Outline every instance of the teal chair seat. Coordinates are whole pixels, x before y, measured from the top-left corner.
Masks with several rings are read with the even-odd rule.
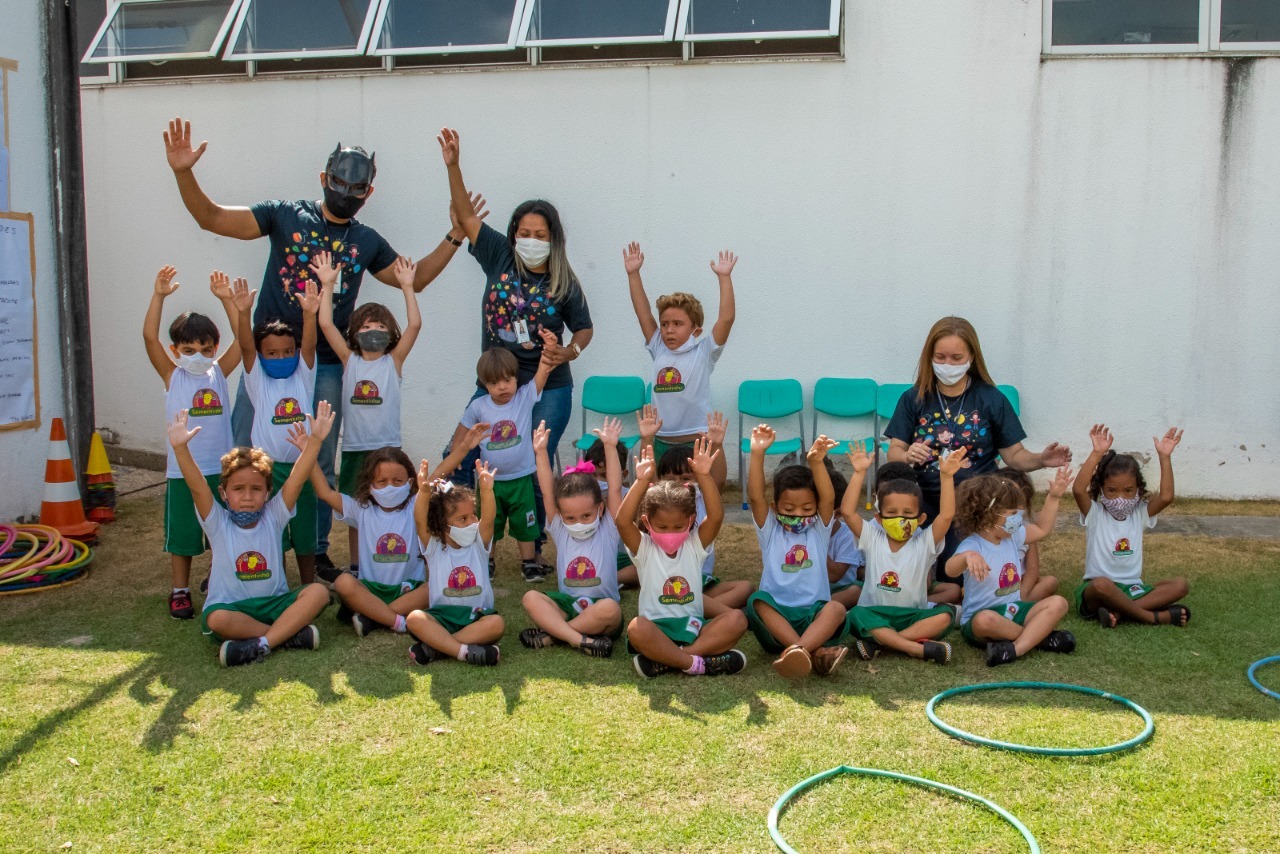
[[[804,406],[802,385],[796,379],[775,379],[771,380],[747,380],[740,383],[738,395],[738,421],[739,443],[738,468],[739,482],[745,494],[744,460],[750,451],[749,430],[744,428],[744,419],[748,416],[758,422],[774,422],[794,416],[797,421],[797,437],[788,439],[778,438],[767,452],[769,456],[803,452],[805,441],[803,412]],[[770,423],[781,436],[777,423]]]
[[[637,376],[591,376],[582,383],[582,434],[573,447],[584,453],[597,439],[587,428],[587,415],[588,411],[603,415],[619,416],[637,413],[647,401],[647,390],[644,380]],[[639,440],[638,434],[621,437],[622,443],[630,450]]]

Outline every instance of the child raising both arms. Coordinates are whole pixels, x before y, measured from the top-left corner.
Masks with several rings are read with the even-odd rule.
[[[1089,433],[1093,448],[1071,487],[1086,531],[1086,560],[1084,580],[1075,591],[1075,603],[1081,616],[1097,619],[1104,628],[1114,628],[1121,619],[1152,625],[1186,626],[1192,616],[1190,608],[1178,602],[1190,591],[1184,578],[1167,579],[1151,585],[1142,582],[1144,530],[1154,527],[1157,515],[1174,501],[1174,483],[1171,456],[1182,438],[1182,430],[1170,428],[1162,438],[1153,438],[1161,470],[1158,493],[1149,498],[1140,464],[1133,456],[1112,451],[1113,436],[1104,424],[1095,424]]]

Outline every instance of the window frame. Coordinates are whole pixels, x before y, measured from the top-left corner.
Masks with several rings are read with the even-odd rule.
[[[126,57],[94,58],[93,55],[111,28],[112,23],[121,9],[127,6],[141,6],[148,3],[171,2],[173,0],[112,0],[107,9],[105,17],[80,60],[81,64],[104,65],[112,66],[119,63],[142,62],[160,62],[172,60],[216,58],[226,40],[231,20],[235,18],[244,0],[232,0],[208,52],[162,53],[133,55]],[[91,78],[97,82],[105,78],[118,76],[114,70],[101,78]]]
[[[801,30],[689,34],[688,29],[688,21],[693,5],[698,0],[680,0],[680,8],[677,21],[676,40],[684,42],[729,41],[758,41],[780,39],[813,38],[827,38],[841,35],[842,0],[829,0],[830,9],[828,30]]]
[[[662,35],[646,36],[610,36],[598,38],[534,39],[529,37],[533,16],[540,0],[525,0],[516,46],[521,48],[548,47],[597,46],[621,44],[671,43],[674,39],[678,11],[684,0],[667,0],[668,7]]]
[[[1223,0],[1201,0],[1210,6],[1209,37],[1209,50],[1216,52],[1233,54],[1240,53],[1280,53],[1280,40],[1275,41],[1251,42],[1225,42],[1221,41],[1222,15],[1222,6]]]
[[[399,0],[378,0],[378,10],[369,42],[367,54],[374,57],[391,56],[445,55],[457,53],[468,53],[489,52],[516,49],[519,29],[527,0],[510,0],[513,7],[511,24],[509,28],[507,43],[464,45],[402,47],[383,48],[379,47],[385,23],[391,4]]]
[[[1222,15],[1222,0],[1199,0],[1199,36],[1196,44],[1106,45],[1056,45],[1052,44],[1053,5],[1060,0],[1043,0],[1042,27],[1042,54],[1048,56],[1108,55],[1112,56],[1171,55],[1205,55],[1226,56],[1240,54],[1280,53],[1280,40],[1271,42],[1222,42],[1221,37]]]
[[[236,53],[235,49],[255,0],[237,0],[240,6],[233,29],[226,42],[226,47],[221,58],[228,62],[249,62],[279,60],[305,59],[346,58],[366,56],[373,29],[373,20],[382,4],[380,0],[371,0],[356,45],[351,48],[343,48],[312,50],[296,50]]]

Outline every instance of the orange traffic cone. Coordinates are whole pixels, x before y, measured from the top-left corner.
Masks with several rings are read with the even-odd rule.
[[[64,536],[83,540],[92,539],[98,530],[98,524],[86,520],[64,426],[61,418],[53,418],[45,479],[45,490],[40,519],[41,524],[55,528]]]
[[[101,436],[95,431],[92,436],[89,455],[86,467],[87,495],[86,503],[89,520],[100,523],[110,523],[115,521],[116,492],[113,475]]]

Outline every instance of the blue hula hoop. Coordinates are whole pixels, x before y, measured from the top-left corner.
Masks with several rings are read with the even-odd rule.
[[[789,802],[798,795],[814,785],[836,776],[845,775],[856,775],[889,778],[944,792],[978,804],[993,812],[1018,831],[1029,846],[1030,854],[1041,854],[1038,842],[1028,829],[1014,816],[1006,810],[988,799],[952,786],[927,779],[879,769],[860,768],[843,765],[817,774],[792,787],[779,798],[768,814],[768,827],[770,836],[777,847],[786,854],[799,854],[784,839],[778,828],[779,818]]]
[[[1053,756],[1092,756],[1119,752],[1136,746],[1148,740],[1154,732],[1154,721],[1149,712],[1129,699],[1093,688],[1063,683],[1024,682],[1001,682],[956,687],[940,693],[932,698],[926,706],[926,713],[930,721],[939,729],[955,738],[988,747],[1016,752]],[[1130,739],[1108,746],[1081,748],[1063,748],[1030,746],[990,739],[967,732],[942,721],[935,712],[935,707],[947,699],[961,694],[1000,689],[1040,689],[1063,690],[1099,697],[1122,705],[1139,715],[1145,724],[1141,733]]]
[[[1263,658],[1250,665],[1247,671],[1247,677],[1254,687],[1264,694],[1274,699],[1280,700],[1280,693],[1267,688],[1260,683],[1256,676],[1256,672],[1259,668],[1269,664],[1280,663],[1280,655]]]

